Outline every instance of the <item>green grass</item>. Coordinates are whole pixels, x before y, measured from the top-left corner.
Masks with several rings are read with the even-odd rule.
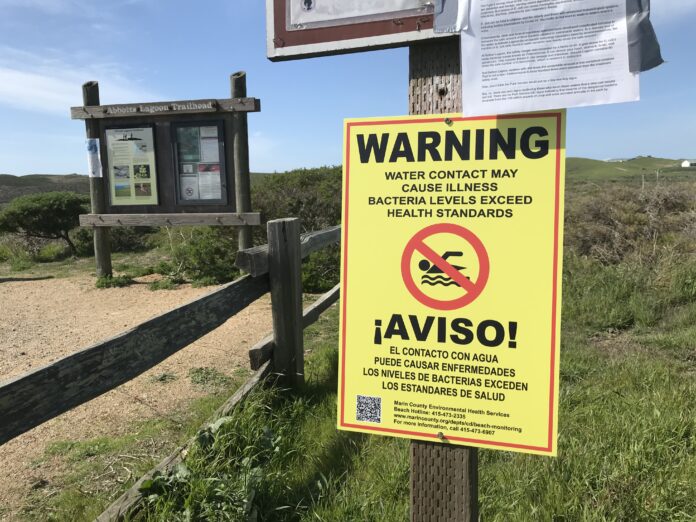
[[[618,164],[583,160],[584,164],[569,162],[564,280],[558,458],[552,458],[489,450],[480,451],[480,507],[483,521],[696,521],[696,233],[693,173],[671,168],[663,159],[639,158]],[[244,406],[197,436],[198,443],[174,474],[159,477],[147,485],[148,505],[134,520],[385,521],[408,520],[409,444],[406,440],[336,431],[337,312],[335,307],[305,332],[307,385],[296,393],[272,387],[253,394]],[[127,437],[56,443],[45,457],[69,464],[72,470],[52,492],[48,486],[31,493],[36,501],[27,516],[36,520],[87,520],[99,513],[119,492],[175,446],[172,441],[186,439],[228,394],[220,392],[229,377],[209,368],[195,368],[187,377],[215,394],[179,417],[135,426]],[[124,272],[158,264],[155,258],[122,257],[118,260]],[[121,486],[114,485],[128,475],[99,477],[110,464],[123,474],[120,464],[128,466],[134,475]],[[145,454],[143,461],[132,466],[118,455]],[[661,168],[660,183],[648,178]],[[170,375],[157,380],[165,387]],[[43,266],[30,268],[28,273],[44,270]]]
[[[96,282],[95,286],[100,289],[111,288],[120,288],[132,285],[135,281],[131,277],[124,275],[118,275],[109,277],[105,276],[99,277]]]
[[[163,458],[195,434],[198,429],[247,377],[247,372],[240,371],[226,381],[227,386],[212,388],[209,395],[192,402],[187,409],[172,416],[140,422],[130,425],[125,435],[112,437],[100,437],[83,441],[67,440],[53,442],[48,447],[40,461],[67,469],[52,483],[41,483],[31,492],[21,515],[23,520],[36,521],[92,521],[124,490],[152,468]],[[156,379],[166,391],[166,384],[177,377],[170,374],[162,374]]]
[[[192,383],[202,387],[211,388],[229,386],[232,381],[232,379],[216,369],[207,367],[197,367],[189,370],[188,375]]]
[[[674,160],[641,156],[623,161],[605,161],[571,157],[567,159],[566,165],[567,179],[573,181],[609,181],[624,180],[628,178],[637,178],[655,176],[655,172],[659,170],[666,175],[683,173],[692,169],[681,169],[680,161]]]
[[[662,319],[652,318],[653,327],[597,336],[587,322],[566,317],[563,338],[558,458],[551,458],[488,450],[480,451],[480,501],[483,520],[502,521],[552,520],[563,521],[693,520],[696,516],[696,386],[693,373],[696,363],[690,356],[696,344],[688,334],[670,333],[684,326],[695,329],[696,301],[670,309],[659,309]],[[308,383],[296,395],[273,388],[255,395],[242,409],[223,421],[216,433],[208,433],[187,460],[182,474],[153,483],[148,509],[135,520],[168,520],[203,519],[216,511],[220,519],[243,520],[255,515],[260,520],[305,521],[402,521],[408,519],[408,441],[336,431],[335,427],[337,343],[337,312],[335,308],[306,333]]]

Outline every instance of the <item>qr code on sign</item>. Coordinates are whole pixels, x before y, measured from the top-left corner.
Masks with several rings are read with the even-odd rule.
[[[359,421],[366,422],[381,423],[381,397],[374,397],[358,395],[357,398],[357,405],[356,420]]]

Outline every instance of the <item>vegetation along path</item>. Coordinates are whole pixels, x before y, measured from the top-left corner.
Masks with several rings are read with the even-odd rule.
[[[0,447],[3,472],[0,476],[0,520],[43,519],[55,509],[79,509],[96,499],[114,497],[120,484],[130,481],[168,451],[189,425],[197,425],[215,405],[211,394],[222,399],[246,373],[248,365],[247,350],[271,329],[269,298],[264,297],[214,331],[138,378],[29,432]],[[96,289],[93,276],[83,275],[62,278],[38,279],[24,272],[9,277],[0,276],[0,332],[0,381],[16,377],[134,326],[153,316],[176,307],[211,290],[183,285],[175,290],[150,291],[145,283],[148,277],[139,279],[141,283],[125,288]],[[55,517],[61,520],[73,519],[69,513],[57,511]]]

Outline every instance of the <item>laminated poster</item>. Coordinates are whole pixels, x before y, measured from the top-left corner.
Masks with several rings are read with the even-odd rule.
[[[452,115],[346,120],[344,149],[338,429],[552,456],[557,452],[558,395],[565,148],[565,111],[470,118]]]
[[[106,129],[106,135],[108,158],[111,205],[115,206],[132,205],[158,205],[157,184],[157,176],[154,146],[154,135],[152,127],[143,128],[113,129]]]

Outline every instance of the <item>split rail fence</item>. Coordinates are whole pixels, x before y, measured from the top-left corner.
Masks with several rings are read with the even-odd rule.
[[[273,332],[254,346],[249,352],[251,367],[257,372],[217,411],[216,416],[227,414],[270,374],[276,374],[285,386],[297,386],[304,382],[303,329],[317,321],[321,314],[339,299],[339,284],[306,309],[302,311],[301,261],[312,253],[340,241],[340,226],[300,235],[300,219],[290,218],[272,221],[267,224],[268,244],[238,252],[236,265],[248,274],[189,303],[151,319],[125,332],[10,381],[0,384],[0,445],[63,413],[137,377],[216,328],[270,291],[272,302]],[[190,442],[165,459],[114,502],[97,520],[102,521],[121,520],[140,503],[139,486],[156,472],[168,471],[180,461]]]

